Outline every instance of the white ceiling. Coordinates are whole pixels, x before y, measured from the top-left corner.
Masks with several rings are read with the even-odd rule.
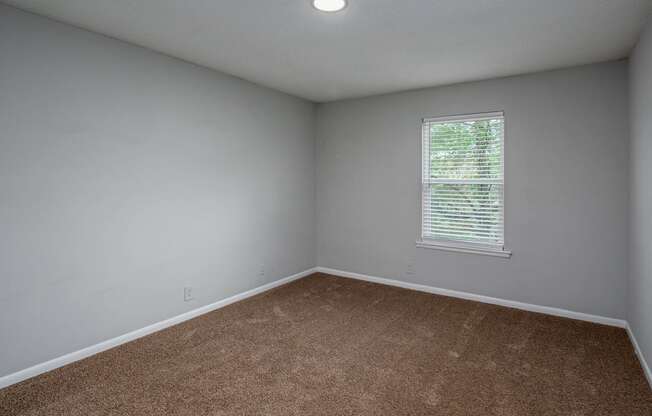
[[[320,13],[312,8],[310,0],[11,0],[6,3],[71,24],[143,46],[292,94],[318,102],[525,73],[627,57],[652,9],[652,0],[349,0],[349,7],[337,14]]]

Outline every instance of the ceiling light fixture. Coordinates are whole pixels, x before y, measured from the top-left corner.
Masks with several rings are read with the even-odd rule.
[[[343,10],[347,5],[347,0],[312,0],[313,7],[320,11],[327,12],[337,12]]]

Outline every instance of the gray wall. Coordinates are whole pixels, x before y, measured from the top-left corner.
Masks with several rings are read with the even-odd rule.
[[[318,107],[317,120],[317,258],[317,265],[377,276],[616,318],[625,318],[627,267],[628,155],[628,123],[627,62],[620,61],[564,70],[326,104]],[[507,259],[415,248],[419,219],[419,169],[420,121],[422,117],[484,112],[504,109],[506,117],[506,246],[513,251],[513,258]]]
[[[631,214],[630,218],[631,242],[631,260],[628,305],[628,319],[647,362],[652,365],[652,218],[650,214],[652,210],[652,45],[652,20],[642,36],[631,58],[630,68],[631,150]]]
[[[0,376],[7,374],[315,266],[314,229],[314,106],[310,103],[150,51],[5,7],[0,5]],[[183,286],[194,286],[196,301],[183,303]],[[264,264],[265,276],[258,274]]]

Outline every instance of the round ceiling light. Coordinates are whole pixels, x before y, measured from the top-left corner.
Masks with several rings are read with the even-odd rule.
[[[318,10],[325,12],[337,12],[343,10],[347,5],[347,0],[312,0],[313,6]]]

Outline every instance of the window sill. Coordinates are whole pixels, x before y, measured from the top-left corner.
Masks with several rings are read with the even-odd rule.
[[[476,254],[483,255],[506,258],[510,258],[512,254],[511,251],[491,248],[480,247],[469,245],[431,241],[417,241],[415,245],[419,248],[431,249],[456,252],[471,254]]]

